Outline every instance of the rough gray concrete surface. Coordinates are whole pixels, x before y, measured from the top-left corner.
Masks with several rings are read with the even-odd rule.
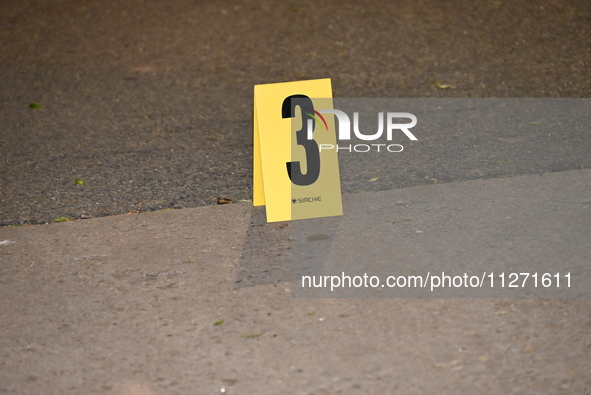
[[[241,204],[136,214],[54,224],[0,229],[0,323],[2,333],[0,387],[3,393],[16,394],[222,394],[374,394],[393,393],[410,394],[507,393],[582,394],[590,392],[591,315],[588,298],[557,299],[405,298],[372,299],[364,298],[292,298],[293,283],[266,275],[290,256],[289,241],[302,235],[293,230],[297,222],[260,225],[267,241],[251,233],[253,213],[251,204]],[[396,212],[389,204],[400,195],[408,202],[404,218],[411,217],[426,233],[406,235],[408,223],[389,224],[397,237],[392,237],[392,247],[373,250],[372,259],[390,259],[394,271],[398,262],[436,261],[442,254],[416,238],[442,236],[448,244],[447,256],[466,254],[478,257],[483,243],[493,255],[486,268],[501,262],[510,242],[515,242],[512,259],[518,266],[539,258],[540,243],[555,224],[547,217],[526,219],[528,211],[572,214],[573,209],[581,217],[577,227],[590,225],[591,172],[579,171],[546,175],[471,181],[345,196],[346,217],[379,225]],[[469,226],[480,222],[484,203],[478,199],[486,188],[506,218],[505,226],[520,233],[489,239],[485,230],[475,231]],[[589,272],[588,234],[561,240],[561,251],[573,251],[574,257],[562,253],[554,266],[557,271],[577,263]],[[447,229],[429,226],[428,218],[439,215],[423,199],[446,195],[449,211],[463,201],[461,215],[451,215]],[[252,253],[250,236],[260,245],[255,260],[243,260],[244,253]],[[529,194],[534,183],[541,198],[534,203],[517,197]],[[350,248],[368,251],[365,242],[349,240]],[[449,270],[444,256],[441,265],[431,269]],[[395,254],[395,244],[407,245]],[[572,281],[589,281],[580,275]],[[562,187],[578,183],[567,192]],[[530,224],[534,230],[520,234]],[[361,235],[373,231],[361,228]]]

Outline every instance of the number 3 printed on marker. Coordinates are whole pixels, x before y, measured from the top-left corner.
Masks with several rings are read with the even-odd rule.
[[[306,158],[307,170],[306,174],[302,174],[300,161],[288,162],[286,163],[288,175],[291,181],[295,184],[301,186],[305,186],[313,184],[318,179],[320,171],[320,158],[318,146],[315,140],[307,138],[306,128],[309,119],[314,119],[307,112],[303,111],[304,108],[309,109],[313,109],[313,102],[308,96],[302,95],[291,95],[284,100],[282,107],[282,118],[291,118],[295,117],[295,107],[299,106],[301,110],[302,122],[302,126],[300,130],[296,132],[297,145],[303,146],[306,153]],[[312,126],[312,133],[314,130],[314,122],[311,122]]]

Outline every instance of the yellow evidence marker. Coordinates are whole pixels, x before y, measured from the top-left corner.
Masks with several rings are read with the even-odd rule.
[[[253,206],[265,205],[268,222],[335,216],[343,215],[337,150],[329,149],[321,150],[323,146],[336,146],[336,132],[333,114],[323,114],[322,110],[333,110],[332,90],[330,78],[314,80],[258,85],[254,86],[254,142],[253,165]]]

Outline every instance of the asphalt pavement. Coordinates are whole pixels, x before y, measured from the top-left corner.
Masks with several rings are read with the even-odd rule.
[[[312,11],[298,1],[214,2],[180,0],[166,1],[26,1],[3,1],[0,16],[0,225],[48,223],[60,218],[78,219],[128,213],[140,207],[143,211],[211,205],[221,196],[236,202],[252,198],[252,141],[253,87],[257,84],[324,78],[331,79],[335,98],[591,98],[591,6],[587,0],[526,2],[388,1],[331,1],[315,4]],[[549,140],[525,130],[509,136],[475,128],[463,136],[432,132],[403,164],[388,166],[383,174],[368,175],[363,162],[344,168],[343,191],[382,190],[432,183],[431,179],[450,181],[589,168],[589,156],[573,155],[574,150],[588,147],[586,130],[569,130],[567,136],[555,135]],[[501,137],[510,137],[497,156],[492,153],[500,148],[489,143]],[[76,178],[85,182],[84,187],[75,183]],[[377,176],[379,182],[365,182]]]

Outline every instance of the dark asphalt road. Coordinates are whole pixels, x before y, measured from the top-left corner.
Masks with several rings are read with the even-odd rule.
[[[251,199],[252,124],[253,84],[331,77],[335,97],[498,97],[580,98],[591,97],[591,5],[587,0],[557,1],[331,1],[305,6],[300,2],[243,1],[215,2],[174,0],[168,1],[30,1],[2,1],[0,28],[0,225],[48,222],[60,217],[77,218],[127,213],[138,208],[149,210],[214,204],[218,195],[236,200]],[[372,173],[361,163],[348,162],[343,172],[344,192],[393,188],[431,182],[590,168],[589,130],[573,130],[553,142],[555,149],[537,135],[511,136],[503,155],[482,156],[499,137],[486,130],[475,130],[469,139],[484,148],[458,161],[451,137],[432,135],[402,163]],[[86,186],[75,185],[76,177],[85,180]],[[32,102],[42,105],[41,109],[28,108]]]

